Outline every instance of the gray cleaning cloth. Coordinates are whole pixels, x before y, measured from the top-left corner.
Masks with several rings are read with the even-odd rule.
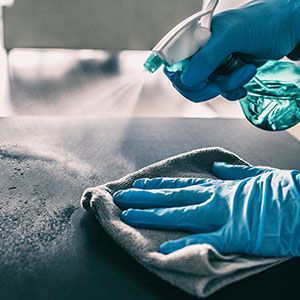
[[[120,179],[94,188],[87,189],[84,193],[81,200],[82,207],[94,213],[102,226],[115,240],[122,247],[144,266],[165,280],[191,294],[200,297],[206,297],[221,288],[231,283],[267,269],[287,259],[268,258],[240,255],[222,255],[209,245],[192,245],[168,255],[164,255],[157,252],[160,244],[166,241],[180,238],[190,233],[140,229],[133,228],[120,221],[120,210],[113,202],[112,195],[116,190],[130,188],[134,180],[144,177],[150,178],[159,177],[206,177],[215,178],[212,174],[212,165],[216,160],[233,164],[249,164],[236,155],[221,148],[206,148],[185,153],[159,162],[139,170]]]

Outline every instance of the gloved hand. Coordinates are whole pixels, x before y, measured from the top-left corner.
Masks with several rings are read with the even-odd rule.
[[[223,12],[213,17],[212,26],[212,37],[205,47],[192,57],[186,68],[182,72],[170,73],[165,68],[165,73],[169,78],[177,90],[185,97],[194,102],[199,102],[211,99],[221,94],[226,98],[230,100],[235,100],[243,98],[247,95],[247,91],[243,86],[251,80],[256,74],[256,66],[252,64],[247,64],[239,69],[227,75],[218,76],[211,73],[229,56],[234,53],[239,53],[246,57],[251,61],[251,57],[260,60],[266,60],[271,59],[278,60],[289,54],[297,45],[300,41],[300,1],[296,0],[256,0],[240,8]]]
[[[222,254],[243,253],[265,256],[300,256],[300,171],[290,171],[251,167],[240,165],[230,165],[222,163],[215,163],[213,167],[213,173],[221,179],[174,178],[137,179],[131,189],[117,191],[113,197],[115,202],[121,209],[125,209],[120,216],[123,222],[135,227],[185,231],[195,233],[176,240],[168,241],[160,245],[159,252],[168,254],[192,244],[210,244]]]

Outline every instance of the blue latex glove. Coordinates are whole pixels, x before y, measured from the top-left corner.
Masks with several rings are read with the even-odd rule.
[[[222,254],[243,253],[265,256],[300,256],[300,171],[289,171],[251,167],[239,165],[230,165],[222,163],[215,163],[213,167],[213,173],[221,179],[172,178],[138,179],[133,184],[133,188],[116,192],[113,197],[116,204],[122,209],[121,219],[126,223],[135,227],[185,231],[195,233],[179,239],[166,242],[161,245],[159,251],[164,254],[168,254],[192,244],[211,244]]]
[[[165,69],[165,73],[169,78],[177,90],[185,97],[194,102],[199,102],[211,99],[221,94],[226,98],[230,100],[235,100],[243,98],[247,95],[247,91],[243,86],[251,80],[256,73],[256,67],[252,64],[248,64],[226,76],[220,76],[212,75],[213,71],[230,55],[234,53],[239,53],[246,57],[264,60],[272,59],[277,60],[282,58],[290,53],[297,45],[300,41],[300,0],[256,0],[238,9],[226,11],[213,17],[212,28],[212,36],[208,44],[195,55],[192,58],[183,72],[171,73]]]

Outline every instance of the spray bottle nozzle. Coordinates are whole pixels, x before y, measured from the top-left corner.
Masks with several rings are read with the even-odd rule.
[[[164,62],[162,58],[156,53],[155,52],[151,52],[151,53],[144,64],[144,67],[148,72],[153,73],[157,70],[162,66]]]
[[[163,64],[168,67],[176,65],[176,71],[178,62],[182,69],[183,64],[182,63],[199,51],[209,41],[211,34],[210,28],[211,26],[211,20],[215,9],[218,3],[218,0],[209,0],[208,4],[200,11],[187,18],[176,26],[163,37],[153,49],[152,52],[144,65],[145,69],[151,73],[153,73]]]

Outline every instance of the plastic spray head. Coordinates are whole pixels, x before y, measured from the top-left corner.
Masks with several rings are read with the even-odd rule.
[[[151,53],[144,64],[144,67],[148,72],[153,73],[159,69],[164,63],[163,59],[156,53],[155,52],[151,52]]]
[[[155,52],[151,52],[151,53],[144,64],[144,67],[148,72],[153,73],[157,71],[162,65],[165,65],[166,69],[170,72],[174,72],[183,71],[189,60],[190,59],[186,59],[178,62],[172,65],[170,65],[160,57],[160,55]]]
[[[181,70],[186,65],[186,61],[199,51],[203,47],[206,45],[211,36],[211,23],[213,14],[219,0],[209,0],[209,2],[204,6],[202,10],[185,19],[167,33],[157,44],[152,50],[150,55],[144,65],[145,69],[149,72],[154,73],[163,63],[166,67],[170,67],[174,70]]]

